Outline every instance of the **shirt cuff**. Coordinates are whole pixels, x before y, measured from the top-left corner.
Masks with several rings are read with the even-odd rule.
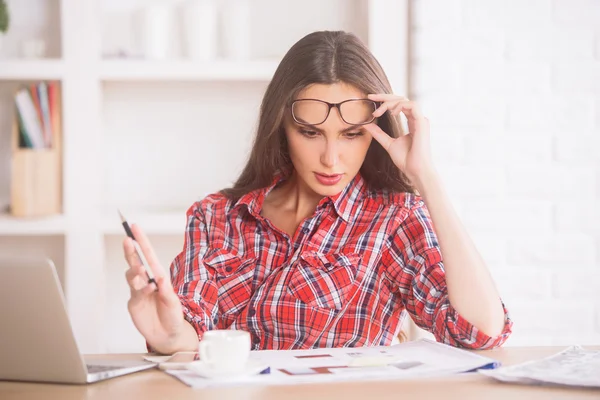
[[[193,300],[181,295],[178,295],[182,308],[185,320],[190,323],[196,332],[200,341],[202,336],[205,331],[211,328],[212,324],[207,324],[205,317],[204,319],[205,313]]]
[[[502,305],[504,312],[504,326],[502,331],[499,335],[492,337],[486,334],[473,325],[458,313],[450,304],[446,316],[446,324],[448,336],[444,342],[458,347],[462,347],[468,349],[481,350],[497,348],[504,344],[512,332],[513,322],[503,301]]]

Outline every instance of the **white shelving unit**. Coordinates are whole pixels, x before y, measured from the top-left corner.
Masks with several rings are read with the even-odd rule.
[[[1,79],[6,80],[61,80],[64,76],[64,63],[59,59],[53,60],[31,60],[15,61],[11,60],[5,61],[1,61],[0,67]]]
[[[129,292],[124,279],[125,263],[120,245],[124,236],[116,210],[120,208],[131,221],[139,223],[149,235],[163,266],[167,268],[182,246],[186,210],[194,201],[231,184],[243,166],[257,120],[262,95],[285,50],[309,31],[342,29],[352,31],[367,42],[386,70],[396,92],[406,92],[407,0],[307,0],[301,3],[272,0],[253,0],[252,30],[253,58],[247,61],[218,60],[200,63],[177,58],[161,62],[136,59],[103,59],[108,25],[117,20],[126,22],[128,13],[144,4],[143,0],[31,0],[26,8],[19,0],[8,0],[16,21],[20,21],[4,40],[9,43],[27,37],[32,26],[52,44],[51,58],[40,60],[24,60],[13,57],[0,59],[0,159],[4,172],[10,161],[7,149],[13,115],[12,94],[17,83],[41,80],[60,80],[62,85],[63,129],[63,214],[41,219],[20,219],[0,214],[0,250],[21,249],[44,252],[52,256],[59,270],[73,327],[82,351],[87,353],[145,351],[144,342],[131,323],[126,308]],[[0,207],[6,207],[9,196],[9,176],[3,172],[0,181]],[[111,37],[128,37],[127,24],[110,26]]]
[[[4,214],[0,216],[0,235],[9,236],[36,235],[64,235],[66,232],[66,221],[63,215],[40,218],[25,219],[14,217]]]
[[[278,64],[278,60],[266,61],[257,61],[235,62],[220,61],[205,63],[182,61],[155,62],[143,61],[111,61],[102,61],[100,73],[100,78],[104,81],[179,81],[183,80],[196,81],[212,81],[216,80],[237,81],[268,81],[273,75]]]

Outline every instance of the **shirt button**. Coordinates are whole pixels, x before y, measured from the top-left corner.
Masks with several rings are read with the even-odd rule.
[[[232,271],[232,267],[227,267],[225,268],[226,272],[231,272]]]
[[[248,310],[248,315],[249,317],[253,317],[256,313],[256,310],[252,308]]]
[[[219,317],[215,317],[213,320],[214,325],[217,325],[219,321]]]

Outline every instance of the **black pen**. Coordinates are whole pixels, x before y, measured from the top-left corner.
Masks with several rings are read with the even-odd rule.
[[[132,239],[133,244],[137,254],[141,261],[145,269],[148,276],[148,284],[153,283],[157,285],[155,280],[154,275],[146,259],[142,250],[134,236],[130,228],[128,223],[120,211],[118,210],[123,226],[128,237]]]

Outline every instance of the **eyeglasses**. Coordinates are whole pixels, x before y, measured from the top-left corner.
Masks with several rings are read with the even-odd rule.
[[[314,99],[299,99],[292,102],[291,106],[292,116],[295,122],[304,125],[318,125],[324,123],[327,119],[333,107],[337,108],[341,118],[346,123],[352,125],[364,125],[372,122],[376,119],[372,114],[378,107],[378,103],[368,99],[351,99],[343,101],[339,103],[330,103],[322,100]]]

